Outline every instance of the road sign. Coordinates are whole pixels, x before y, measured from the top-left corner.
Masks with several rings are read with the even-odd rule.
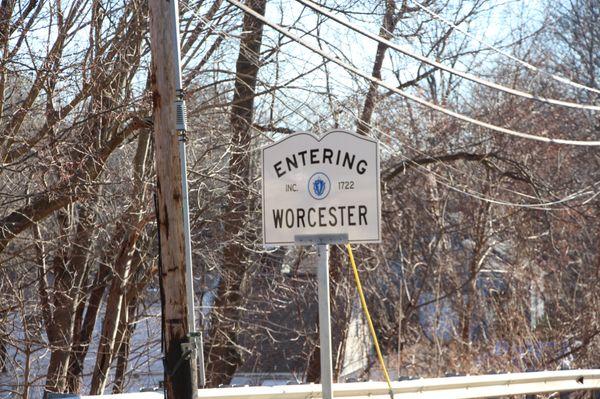
[[[378,141],[343,130],[328,131],[321,139],[309,133],[297,133],[262,148],[263,204],[263,243],[269,245],[291,245],[296,243],[298,236],[311,236],[347,234],[349,243],[373,243],[381,241],[380,204],[379,150]]]

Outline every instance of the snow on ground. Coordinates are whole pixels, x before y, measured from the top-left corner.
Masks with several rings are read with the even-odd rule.
[[[163,393],[153,392],[141,392],[139,393],[132,393],[111,395],[93,396],[82,396],[76,398],[78,399],[137,399],[164,399]]]
[[[23,323],[14,315],[11,325],[15,327],[9,334],[15,341],[9,348],[9,361],[6,373],[0,373],[0,399],[12,399],[21,398],[24,386],[29,386],[29,398],[42,398],[50,352],[48,350],[28,343],[42,340],[47,341],[45,335],[34,337],[26,337],[22,327]],[[160,327],[160,305],[152,305],[146,309],[145,315],[137,323],[131,345],[131,352],[128,367],[125,378],[125,392],[138,392],[142,389],[156,387],[163,378],[162,358],[160,343],[161,338]],[[100,315],[97,322],[92,343],[84,364],[84,388],[83,393],[88,393],[91,376],[94,367],[103,315]],[[142,396],[130,396],[127,398],[159,398],[156,393],[149,392]],[[107,394],[112,392],[112,374],[105,390]],[[29,370],[27,370],[27,359],[29,359]]]

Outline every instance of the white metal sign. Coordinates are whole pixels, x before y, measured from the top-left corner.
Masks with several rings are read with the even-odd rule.
[[[328,131],[321,139],[309,133],[296,133],[262,149],[263,203],[263,240],[265,244],[276,245],[294,244],[299,236],[333,235],[347,234],[350,243],[372,243],[381,241],[380,204],[379,152],[378,141],[343,130]]]

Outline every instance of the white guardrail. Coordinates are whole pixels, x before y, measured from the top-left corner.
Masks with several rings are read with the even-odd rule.
[[[571,370],[468,376],[463,376],[440,378],[424,378],[415,380],[392,382],[394,399],[462,399],[491,398],[501,396],[591,390],[600,390],[600,369],[588,369],[584,370]],[[321,398],[321,384],[303,384],[301,385],[216,388],[199,390],[198,398],[203,399],[313,399]],[[364,399],[390,399],[387,383],[370,381],[354,383],[333,383],[333,398]],[[104,398],[124,399],[145,398],[159,399],[164,396],[157,392],[100,396]],[[98,396],[82,396],[81,399],[90,399],[99,398]]]

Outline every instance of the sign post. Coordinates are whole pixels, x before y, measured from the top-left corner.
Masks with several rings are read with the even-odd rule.
[[[332,385],[333,367],[332,369],[331,330],[329,279],[329,244],[321,244],[317,245],[318,257],[318,291],[319,313],[320,359],[321,369],[321,380],[323,399],[333,399]]]
[[[347,243],[376,243],[381,241],[379,155],[378,141],[343,130],[334,130],[326,133],[320,138],[307,133],[297,133],[262,148],[262,177],[263,241],[265,245],[316,245],[318,258],[318,282],[321,384],[324,399],[332,399],[332,356],[329,287],[329,245]]]

